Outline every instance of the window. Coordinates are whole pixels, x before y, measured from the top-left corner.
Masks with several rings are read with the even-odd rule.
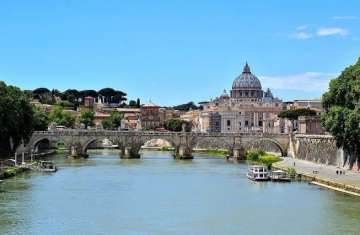
[[[259,121],[259,126],[261,127],[263,125],[262,121]]]
[[[248,121],[245,121],[245,126],[248,126]]]
[[[242,123],[240,121],[239,124],[240,129],[241,129]]]
[[[227,126],[231,126],[231,121],[229,120],[227,120]]]

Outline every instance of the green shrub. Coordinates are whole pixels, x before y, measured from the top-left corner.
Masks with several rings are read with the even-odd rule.
[[[296,169],[291,167],[290,166],[287,170],[288,173],[290,177],[295,178],[297,174]]]
[[[260,155],[259,151],[255,150],[249,150],[248,152],[247,150],[246,156],[246,160],[255,161],[259,161],[261,155]]]
[[[281,161],[281,160],[282,159],[277,156],[270,154],[267,153],[261,150],[248,150],[246,154],[246,160],[252,161],[260,163],[269,167],[271,167],[272,164],[276,162]]]

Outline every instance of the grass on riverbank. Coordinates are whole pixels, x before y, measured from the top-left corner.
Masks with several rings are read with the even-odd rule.
[[[281,161],[281,158],[275,155],[267,153],[263,151],[257,150],[250,150],[246,152],[246,160],[265,165],[269,167],[271,167],[271,166],[273,163]]]
[[[194,150],[194,152],[207,154],[216,156],[220,156],[225,157],[229,155],[229,151],[228,150],[220,149],[197,149],[199,150]]]
[[[16,176],[17,175],[28,170],[28,168],[16,167],[9,167],[4,169],[3,169],[1,174],[0,175],[0,179],[4,179]]]
[[[220,156],[225,157],[229,155],[229,151],[228,150],[220,149],[194,149],[193,152],[207,154],[216,156]],[[159,151],[174,151],[174,148],[170,147],[163,147],[159,149],[157,150]]]

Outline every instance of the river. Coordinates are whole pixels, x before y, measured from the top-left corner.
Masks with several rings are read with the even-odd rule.
[[[230,163],[224,159],[201,155],[196,155],[193,161],[179,161],[171,158],[170,153],[162,152],[144,152],[141,159],[127,160],[119,158],[116,152],[103,150],[91,153],[87,160],[70,160],[62,155],[52,156],[60,170],[54,174],[30,172],[5,181],[0,184],[0,234],[54,235],[81,234],[87,235],[136,234],[192,234],[196,235],[205,234],[360,234],[360,199],[320,188],[304,182],[295,182],[287,184],[266,182],[262,183],[249,181],[246,176],[247,165]]]

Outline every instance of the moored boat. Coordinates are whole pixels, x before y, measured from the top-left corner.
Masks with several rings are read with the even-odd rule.
[[[274,170],[276,171],[272,171],[270,177],[271,180],[277,182],[290,182],[291,180],[291,179],[285,171],[279,170]]]
[[[267,166],[259,165],[253,165],[248,168],[247,176],[250,180],[259,181],[267,181],[270,179],[269,176],[269,172]]]
[[[45,172],[56,172],[57,170],[57,168],[53,162],[49,161],[40,161],[39,167],[40,171]]]

